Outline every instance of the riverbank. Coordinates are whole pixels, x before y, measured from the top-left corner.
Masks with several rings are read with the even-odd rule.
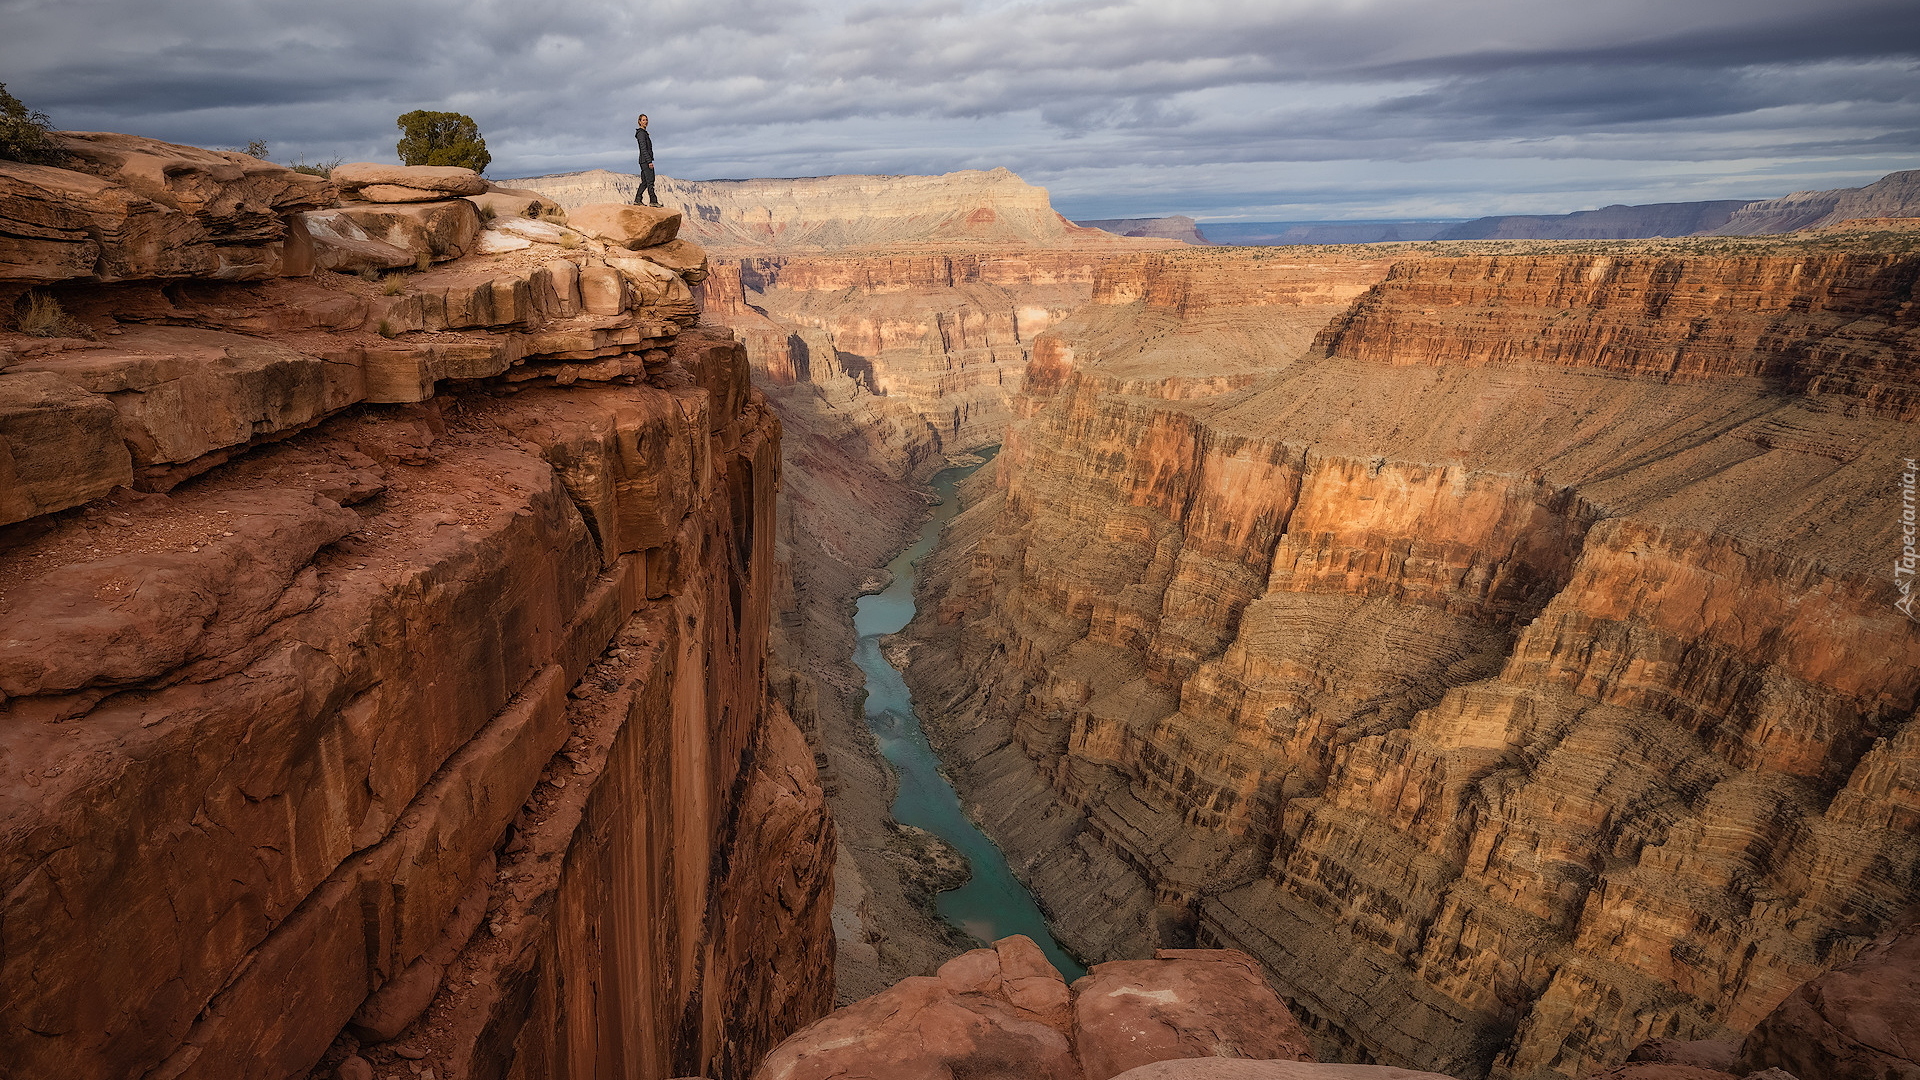
[[[983,944],[1011,935],[1022,933],[1039,944],[1052,963],[1071,979],[1085,972],[1078,960],[1055,940],[1038,905],[1009,868],[999,849],[967,816],[923,727],[908,687],[885,647],[915,616],[916,566],[934,550],[944,527],[961,508],[955,488],[993,457],[998,447],[978,452],[979,462],[944,469],[932,478],[931,489],[938,500],[917,539],[887,566],[891,581],[885,589],[859,598],[854,623],[858,641],[853,660],[866,677],[865,719],[882,754],[900,779],[890,812],[899,825],[932,834],[963,856],[971,872],[963,885],[937,894],[934,905],[942,918]],[[895,643],[895,656],[912,651]]]

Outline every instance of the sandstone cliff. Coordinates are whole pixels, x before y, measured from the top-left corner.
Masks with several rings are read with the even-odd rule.
[[[0,294],[34,333],[0,334],[0,786],[0,1075],[82,1077],[505,1076],[742,1077],[772,1044],[831,1005],[831,828],[805,743],[767,687],[763,661],[772,608],[780,425],[749,381],[744,349],[724,330],[695,329],[697,266],[669,242],[677,214],[603,224],[592,236],[522,217],[483,223],[457,170],[371,172],[344,202],[331,185],[244,157],[117,136],[73,137],[74,170],[0,164]]]
[[[1740,208],[1726,223],[1713,231],[1713,235],[1755,235],[1831,225],[1852,218],[1920,216],[1920,170],[1893,173],[1865,187],[1798,192],[1776,199],[1756,201]]]
[[[1226,252],[1161,257],[1097,279],[1091,305],[1038,338],[995,480],[980,480],[938,554],[910,675],[958,769],[967,803],[1056,915],[1063,940],[1093,960],[1196,940],[1258,955],[1329,1057],[1409,1065],[1461,1076],[1576,1077],[1617,1062],[1648,1036],[1738,1038],[1803,982],[1849,957],[1920,894],[1919,635],[1894,605],[1901,473],[1912,448],[1916,257],[1838,253],[1784,244],[1748,257],[1615,253],[1359,262]]]
[[[685,234],[696,243],[727,253],[808,252],[907,245],[962,246],[1139,246],[1166,241],[1122,241],[1105,231],[1077,226],[1053,210],[1046,189],[1028,184],[1004,167],[986,171],[970,170],[935,176],[875,176],[849,175],[779,179],[689,181],[662,177],[656,183],[662,202],[686,212]],[[638,177],[594,170],[507,181],[512,185],[546,194],[562,206],[631,201]]]
[[[1157,218],[1079,220],[1076,224],[1131,237],[1154,237],[1180,240],[1189,244],[1204,245],[1211,243],[1203,233],[1194,219],[1183,214]]]

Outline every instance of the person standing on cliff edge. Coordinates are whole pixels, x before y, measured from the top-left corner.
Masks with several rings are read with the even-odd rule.
[[[641,113],[637,118],[636,139],[638,146],[638,162],[640,166],[640,184],[636,191],[634,205],[661,206],[655,187],[656,180],[653,145],[648,130],[648,116]]]

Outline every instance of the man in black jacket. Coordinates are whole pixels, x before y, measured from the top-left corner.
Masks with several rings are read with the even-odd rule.
[[[651,138],[647,131],[648,118],[644,113],[637,117],[636,137],[641,180],[634,199],[634,205],[650,205],[656,207],[661,206],[655,187],[654,153]]]

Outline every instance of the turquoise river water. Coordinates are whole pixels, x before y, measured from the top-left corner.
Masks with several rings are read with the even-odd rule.
[[[972,873],[965,885],[935,897],[941,917],[984,943],[1016,933],[1032,938],[1070,982],[1086,970],[1054,939],[1034,899],[1012,873],[1001,851],[963,814],[957,794],[940,771],[940,762],[923,731],[903,677],[882,654],[878,638],[902,630],[914,615],[915,564],[931,550],[946,522],[959,510],[954,487],[980,465],[942,469],[931,482],[940,501],[916,541],[888,565],[894,580],[884,592],[858,598],[855,621],[858,644],[853,658],[866,679],[865,717],[883,755],[899,775],[900,787],[891,811],[896,821],[935,833],[968,859]],[[989,460],[996,449],[979,452]]]

